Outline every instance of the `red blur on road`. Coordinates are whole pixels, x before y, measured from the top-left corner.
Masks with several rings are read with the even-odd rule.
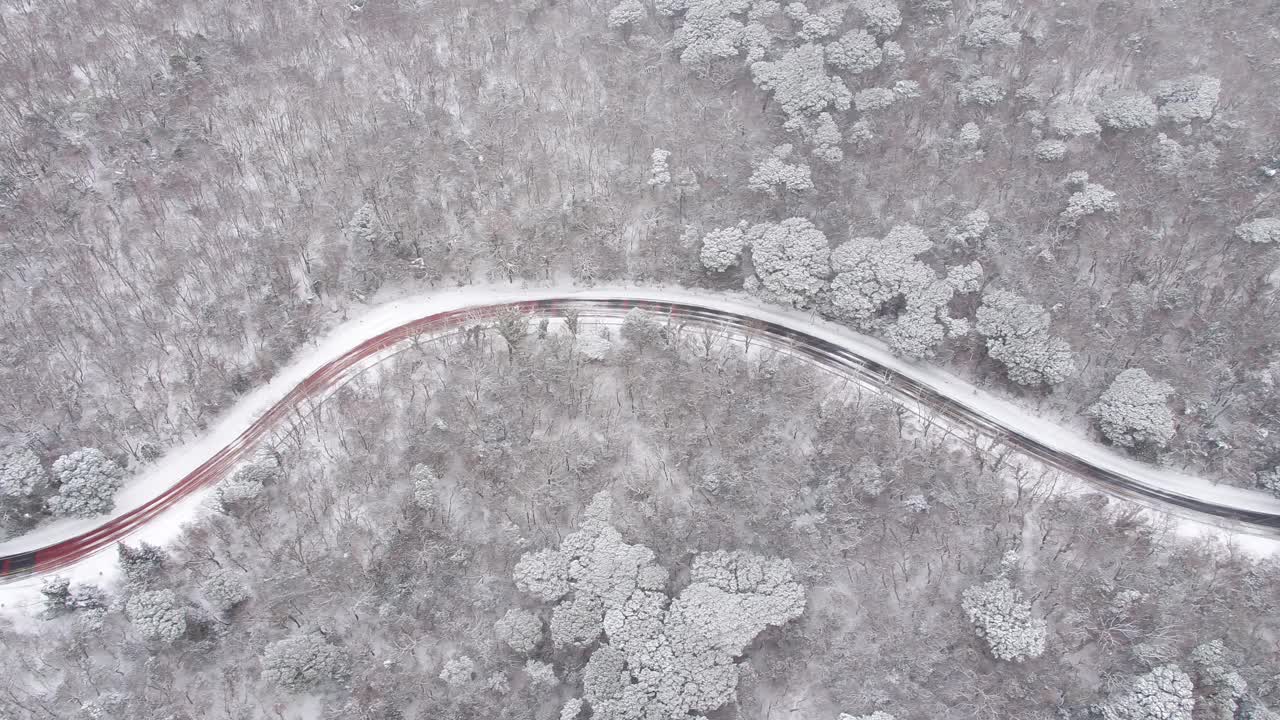
[[[1207,517],[1236,530],[1280,538],[1280,515],[1266,509],[1216,503],[1157,486],[1054,447],[1016,427],[1004,426],[977,407],[836,344],[778,323],[690,304],[626,299],[552,298],[458,309],[414,320],[363,342],[305,378],[228,445],[155,498],[81,535],[32,551],[0,558],[0,581],[61,569],[112,545],[192,493],[217,483],[250,455],[280,421],[305,401],[319,397],[346,379],[352,369],[362,361],[418,335],[487,320],[507,311],[546,316],[564,315],[568,311],[613,316],[637,308],[680,319],[680,323],[705,322],[774,340],[794,355],[906,399],[945,421],[967,426],[1039,462],[1088,481],[1112,495],[1138,501],[1153,507]]]
[[[548,310],[557,303],[553,300],[532,303],[518,303],[468,308],[436,314],[407,323],[367,340],[313,372],[254,422],[232,442],[155,498],[80,535],[39,549],[0,558],[0,580],[9,580],[34,573],[48,573],[65,567],[114,544],[191,494],[217,483],[248,457],[276,425],[303,402],[321,395],[342,380],[352,368],[362,361],[413,337],[468,322],[488,319],[507,309],[522,311]]]

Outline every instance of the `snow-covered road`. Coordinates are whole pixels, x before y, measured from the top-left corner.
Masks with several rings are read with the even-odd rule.
[[[746,295],[657,287],[617,286],[586,289],[475,286],[406,297],[377,306],[340,325],[303,350],[267,384],[250,392],[219,418],[201,438],[169,452],[134,476],[117,497],[117,507],[110,517],[53,522],[27,535],[0,544],[0,557],[37,550],[84,533],[147,505],[223,449],[236,443],[241,434],[317,371],[329,366],[368,340],[424,317],[481,306],[552,299],[581,300],[621,300],[684,304],[778,325],[838,346],[843,351],[893,370],[916,385],[943,396],[998,425],[1075,458],[1093,468],[1125,477],[1161,493],[1180,495],[1229,512],[1243,510],[1280,516],[1280,500],[1261,492],[1213,484],[1203,479],[1134,461],[978,388],[940,369],[893,356],[882,342],[806,313],[770,305]],[[207,490],[192,493],[130,533],[133,538],[160,544],[171,540],[202,503]],[[88,579],[115,572],[113,553],[97,553],[59,572],[75,579]],[[19,587],[34,588],[33,578],[29,576],[0,589],[0,603],[9,605]],[[389,347],[360,361],[361,368],[392,351]]]

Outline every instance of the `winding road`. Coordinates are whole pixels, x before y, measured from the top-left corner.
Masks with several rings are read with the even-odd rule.
[[[0,581],[61,570],[120,541],[189,496],[222,480],[293,413],[322,398],[356,372],[417,338],[427,337],[485,322],[512,308],[536,317],[559,317],[571,310],[586,318],[619,318],[634,307],[666,316],[688,327],[709,327],[740,334],[812,362],[885,395],[929,421],[969,430],[999,445],[1086,481],[1106,492],[1252,534],[1280,537],[1280,500],[1244,489],[1215,487],[1207,482],[1130,460],[997,400],[938,370],[894,358],[876,342],[850,332],[821,327],[798,315],[713,296],[706,298],[686,292],[655,290],[563,292],[536,290],[522,293],[529,298],[462,306],[421,317],[378,332],[320,364],[253,420],[238,436],[159,493],[87,530],[28,549],[11,550],[21,538],[0,545]]]

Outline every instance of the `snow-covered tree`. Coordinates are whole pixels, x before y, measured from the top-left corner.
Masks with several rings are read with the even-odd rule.
[[[961,128],[957,135],[957,141],[961,147],[976,148],[981,144],[981,129],[976,123],[971,121],[964,124]]]
[[[686,10],[689,6],[688,0],[654,0],[654,9],[660,15],[666,17],[673,16]]]
[[[176,641],[185,634],[187,625],[186,610],[178,604],[176,596],[172,590],[165,589],[159,590],[134,592],[125,604],[125,613],[131,623],[144,638],[168,643]]]
[[[348,283],[357,299],[363,299],[377,290],[385,280],[386,272],[385,264],[389,252],[395,249],[395,238],[382,223],[373,204],[366,202],[360,206],[352,216],[346,228],[346,236],[348,243],[347,263]]]
[[[28,498],[41,492],[48,485],[48,475],[36,454],[26,447],[18,446],[0,448],[0,499],[17,499]]]
[[[676,31],[672,40],[674,47],[681,49],[680,62],[688,66],[702,66],[714,60],[733,57],[738,54],[744,28],[743,24],[735,15],[745,12],[749,4],[747,0],[688,0],[688,2],[672,3],[673,7],[686,7],[682,24]],[[658,3],[657,10],[663,14],[675,14],[666,12],[663,3]]]
[[[1215,640],[1195,647],[1190,656],[1196,672],[1196,684],[1206,698],[1209,712],[1213,720],[1234,720],[1240,716],[1241,702],[1245,697],[1248,687],[1247,683],[1237,670],[1230,665],[1226,658],[1226,650],[1221,640]]]
[[[1089,173],[1083,170],[1078,170],[1068,173],[1063,182],[1068,189],[1078,190],[1083,188],[1087,185],[1090,178]]]
[[[1094,183],[1086,183],[1069,197],[1067,208],[1061,212],[1060,216],[1068,226],[1075,226],[1083,218],[1090,215],[1101,213],[1113,213],[1120,209],[1116,194],[1100,184]]]
[[[1104,720],[1191,720],[1194,707],[1193,686],[1190,677],[1176,665],[1170,664],[1155,668],[1148,674],[1136,678],[1131,689],[1125,695],[1101,708]]]
[[[603,614],[604,610],[603,602],[598,596],[580,595],[557,606],[552,613],[551,624],[551,636],[556,647],[587,644],[599,636],[602,631]]]
[[[748,19],[753,22],[758,22],[770,19],[775,17],[782,13],[782,4],[776,0],[752,0],[748,13]]]
[[[1055,131],[1065,137],[1077,137],[1101,133],[1101,127],[1091,111],[1084,107],[1072,104],[1060,104],[1050,109],[1048,116],[1049,125]]]
[[[882,711],[876,711],[866,715],[856,716],[846,713],[842,713],[837,720],[896,720],[895,715]]]
[[[802,41],[808,42],[827,37],[837,32],[840,26],[843,14],[843,7],[836,5],[831,6],[818,13],[811,13],[803,2],[791,2],[784,7],[784,14],[798,26],[797,37]]]
[[[738,263],[746,242],[746,235],[743,227],[730,227],[712,230],[703,237],[700,258],[703,266],[711,272],[722,272]]]
[[[1047,139],[1039,142],[1033,147],[1033,155],[1036,160],[1043,162],[1056,162],[1062,160],[1066,154],[1067,146],[1063,141],[1054,139]]]
[[[609,13],[607,22],[609,28],[620,28],[637,23],[645,17],[645,6],[638,0],[621,0]]]
[[[830,113],[824,112],[813,118],[802,116],[792,116],[785,121],[783,126],[787,131],[799,133],[802,139],[813,147],[811,151],[813,157],[831,164],[839,163],[843,158],[843,151],[839,146],[843,139],[839,128]]]
[[[1236,237],[1247,242],[1258,244],[1280,243],[1280,218],[1269,217],[1257,219],[1239,226],[1235,230]]]
[[[1181,124],[1197,120],[1206,120],[1212,117],[1216,109],[1221,88],[1221,82],[1216,78],[1197,74],[1156,84],[1154,95],[1160,116],[1173,122]]]
[[[457,655],[446,661],[438,677],[451,687],[460,687],[471,683],[475,678],[475,664],[473,659],[466,655]]]
[[[969,81],[960,89],[959,98],[961,103],[977,105],[983,107],[991,107],[1002,101],[1005,95],[1005,88],[1001,82],[990,76],[983,75]]]
[[[659,188],[668,186],[671,181],[671,175],[668,163],[671,153],[664,149],[659,148],[652,151],[651,158],[650,177],[647,183],[651,186]]]
[[[864,118],[853,123],[849,128],[847,135],[848,140],[855,148],[862,148],[867,146],[877,138],[870,122]]]
[[[1154,380],[1146,371],[1138,368],[1131,368],[1120,372],[1097,402],[1089,408],[1089,413],[1095,417],[1104,435],[1115,444],[1127,447],[1142,445],[1164,446],[1175,433],[1172,413],[1165,400],[1174,390],[1166,383]]]
[[[864,29],[859,28],[850,31],[825,46],[826,61],[835,68],[855,74],[866,72],[879,66],[883,58],[883,54],[874,37]]]
[[[1007,578],[999,577],[988,582],[970,587],[962,593],[962,609],[974,627],[978,635],[986,640],[995,659],[1018,662],[1041,655],[1044,651],[1047,632],[1047,626],[1045,620],[1033,617],[1031,605],[1023,599],[1021,592],[1011,586]]]
[[[518,589],[545,601],[556,601],[569,592],[568,575],[568,558],[556,549],[544,549],[534,552],[524,554],[513,569],[513,578]]]
[[[776,61],[757,61],[750,66],[754,81],[763,90],[773,92],[774,99],[788,116],[815,116],[827,110],[848,110],[852,95],[841,78],[827,75],[824,48],[812,43],[805,43],[789,50]]]
[[[791,154],[793,147],[789,144],[783,144],[774,148],[772,152],[757,163],[748,181],[748,188],[758,192],[766,192],[776,196],[780,188],[792,192],[800,192],[814,189],[809,166],[803,162],[791,163],[784,162]]]
[[[620,694],[597,699],[593,706],[601,709],[604,718],[627,716],[633,703],[665,706],[664,716],[710,711],[732,700],[738,674],[733,659],[768,625],[780,625],[802,614],[804,602],[803,590],[793,580],[789,564],[779,564],[743,554],[722,552],[696,558],[691,585],[664,611],[665,598],[657,592],[640,592],[632,596],[622,608],[610,609],[605,621],[611,644],[625,656],[628,676]]]
[[[94,609],[80,613],[74,618],[73,623],[74,632],[81,637],[97,636],[102,632],[106,624],[107,612],[105,609]]]
[[[95,584],[81,584],[71,590],[68,600],[68,608],[74,611],[84,611],[100,613],[105,613],[109,606],[110,598],[106,592]]]
[[[630,682],[630,676],[627,670],[627,658],[624,653],[608,644],[602,644],[590,657],[583,673],[583,691],[585,699],[594,705],[610,698],[620,696]]]
[[[533,659],[528,659],[524,667],[525,672],[533,686],[541,688],[547,688],[554,687],[558,681],[555,675],[554,669],[551,664]]]
[[[513,357],[524,344],[529,332],[529,316],[514,309],[509,309],[499,315],[496,325],[496,329],[507,345],[509,357]]]
[[[71,589],[69,578],[56,575],[45,578],[40,588],[40,592],[44,599],[45,611],[48,616],[57,616],[70,612],[83,610],[102,611],[106,609],[110,601],[105,593],[95,585],[83,584]]]
[[[277,456],[265,448],[255,453],[249,462],[243,465],[216,486],[215,496],[224,511],[228,511],[241,506],[258,497],[265,491],[265,486],[278,480],[283,475]]]
[[[1021,385],[1055,384],[1065,380],[1075,370],[1070,347],[1060,339],[1051,337],[1049,333],[1049,316],[1041,307],[1030,303],[1013,293],[1001,289],[985,293],[977,314],[976,330],[987,338],[988,353],[994,359],[1004,364],[1010,380]]]
[[[624,317],[620,332],[621,337],[630,345],[640,348],[659,345],[665,342],[668,337],[666,328],[655,315],[640,308],[633,308]]]
[[[895,66],[905,62],[905,52],[897,41],[889,40],[882,43],[881,48],[883,56],[883,64],[890,66]]]
[[[745,553],[716,552],[695,556],[688,586],[673,601],[665,594],[667,575],[647,548],[627,544],[610,524],[611,503],[603,492],[592,501],[578,530],[565,537],[556,554],[569,559],[567,570],[571,594],[555,609],[556,616],[565,610],[578,619],[571,626],[574,644],[591,643],[602,630],[608,638],[592,654],[583,673],[583,694],[597,719],[681,717],[713,710],[734,699],[738,676],[738,657],[765,627],[784,624],[803,613],[806,593],[794,579],[794,568],[789,562],[767,559]],[[582,705],[573,705],[564,711],[576,717]],[[599,628],[590,618],[601,615]],[[559,635],[553,618],[553,636]]]
[[[1160,173],[1172,176],[1178,176],[1182,175],[1190,161],[1190,153],[1186,147],[1163,132],[1157,134],[1154,151],[1156,168]]]
[[[301,632],[266,645],[261,655],[262,674],[265,679],[288,691],[299,692],[315,689],[326,683],[343,680],[348,674],[349,661],[346,653],[340,648],[330,644],[319,633]]]
[[[921,93],[921,89],[919,83],[913,80],[896,80],[892,89],[893,93],[898,97],[904,99],[910,99],[919,97]]]
[[[988,2],[981,5],[978,12],[963,33],[963,43],[966,47],[981,50],[1000,45],[1015,48],[1020,42],[1020,35],[1013,28],[1009,19],[1002,10],[998,2]]]
[[[640,716],[671,717],[710,712],[734,699],[738,674],[735,659],[765,627],[781,625],[799,616],[804,610],[804,590],[794,580],[794,570],[789,563],[746,554],[720,551],[695,557],[690,583],[668,607],[665,593],[641,589],[631,595],[622,606],[608,609],[605,624],[611,647],[626,659],[620,688],[598,687],[591,705],[604,719]]]
[[[977,292],[980,288],[983,275],[983,268],[977,260],[965,265],[952,266],[947,269],[946,281],[956,292],[965,293]]]
[[[930,509],[930,504],[923,494],[913,494],[904,498],[902,502],[903,506],[909,511],[913,513],[927,513]]]
[[[118,560],[127,582],[134,584],[144,584],[160,570],[167,558],[167,554],[161,547],[144,542],[140,543],[136,548],[122,542],[117,545]]]
[[[825,112],[818,115],[816,122],[811,125],[807,138],[813,145],[813,155],[819,159],[830,164],[839,163],[843,158],[843,151],[839,146],[842,141],[842,136],[838,127],[830,114]]]
[[[796,217],[776,223],[765,223],[752,226],[747,233],[747,242],[750,247],[755,274],[764,291],[779,301],[799,306],[807,305],[822,288],[829,271],[828,259],[830,252],[826,236],[807,219]]]
[[[50,616],[57,616],[69,610],[70,586],[70,580],[62,576],[55,575],[44,578],[40,590],[41,595],[45,598],[46,613]]]
[[[47,500],[47,507],[52,514],[67,517],[90,517],[109,512],[114,508],[114,496],[120,488],[124,473],[123,469],[98,449],[84,448],[58,458],[51,467],[58,486],[58,493]]]
[[[571,698],[563,705],[559,716],[559,720],[577,720],[581,713],[583,708],[583,702],[581,698]]]
[[[665,586],[666,572],[654,564],[654,554],[646,547],[624,543],[619,532],[607,524],[612,503],[603,493],[595,497],[585,513],[581,529],[565,538],[557,554],[563,559],[563,576],[573,596],[559,605],[553,611],[551,626],[552,638],[557,646],[588,644],[602,633],[605,610],[610,606],[619,604],[639,587],[660,590]],[[551,557],[546,551],[534,554],[538,558]]]
[[[890,35],[900,27],[902,20],[900,9],[893,0],[854,0],[854,6],[863,15],[867,29],[874,35],[883,37]]]
[[[1119,92],[1104,97],[1100,104],[1097,118],[1102,126],[1117,130],[1130,130],[1152,127],[1157,122],[1157,109],[1155,104],[1147,95],[1137,92]]]
[[[533,651],[541,641],[543,636],[543,627],[541,619],[535,614],[527,610],[519,608],[512,608],[500,619],[495,623],[494,630],[498,638],[518,653],[527,654]]]
[[[348,223],[347,230],[352,236],[352,240],[365,243],[372,246],[383,246],[389,241],[386,231],[378,217],[375,208],[371,203],[364,202],[353,214]]]
[[[219,482],[215,490],[215,496],[223,509],[229,509],[258,497],[264,492],[265,487],[248,473],[237,472]]]
[[[741,36],[740,44],[745,54],[745,61],[748,66],[765,58],[769,53],[774,41],[774,36],[768,27],[759,22],[751,22],[744,26]]]
[[[986,211],[979,208],[968,213],[957,223],[948,229],[946,238],[949,242],[967,245],[974,244],[983,238],[990,225],[990,216]]]
[[[901,225],[893,228],[884,238],[856,237],[837,247],[831,254],[831,267],[835,274],[827,295],[828,306],[835,316],[865,328],[882,330],[894,350],[910,357],[923,357],[930,354],[952,326],[947,313],[947,305],[956,289],[915,257],[933,247],[923,231],[911,225]],[[900,304],[903,309],[892,316],[885,316],[884,308],[892,304]]]
[[[500,695],[504,695],[510,691],[509,677],[507,673],[500,670],[490,675],[484,682],[484,687],[497,693]]]
[[[251,596],[242,574],[226,568],[219,568],[212,572],[201,586],[202,594],[212,607],[223,612],[230,610],[246,600]]]
[[[424,511],[431,512],[437,508],[439,500],[438,495],[439,478],[431,467],[425,464],[415,464],[410,473],[410,478],[412,482],[414,504]]]
[[[861,90],[854,95],[853,104],[859,113],[869,113],[885,109],[891,106],[897,101],[898,97],[891,89],[874,87]]]

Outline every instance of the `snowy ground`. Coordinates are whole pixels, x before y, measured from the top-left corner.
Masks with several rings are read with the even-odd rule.
[[[1280,513],[1280,500],[1258,491],[1213,484],[1201,478],[1136,462],[986,392],[942,370],[893,356],[882,342],[803,312],[770,305],[744,294],[648,286],[607,286],[584,289],[568,287],[526,288],[484,285],[410,295],[376,306],[338,326],[303,350],[269,382],[244,396],[199,439],[170,451],[129,480],[117,497],[116,517],[156,496],[231,441],[305,377],[366,339],[420,317],[465,307],[557,297],[592,299],[613,298],[687,303],[779,323],[837,343],[855,353],[894,369],[978,410],[1007,427],[1015,427],[1042,442],[1099,466],[1117,471],[1152,486],[1170,490],[1221,505],[1252,508]],[[192,495],[137,531],[130,540],[163,544],[172,540],[205,502],[207,491]],[[96,527],[107,517],[53,522],[21,537],[0,544],[0,556],[40,548]],[[101,582],[116,573],[114,553],[102,552],[60,572],[74,581]],[[0,607],[11,611],[30,606],[37,600],[38,577],[0,586]],[[1273,552],[1278,543],[1254,538],[1258,551]]]

